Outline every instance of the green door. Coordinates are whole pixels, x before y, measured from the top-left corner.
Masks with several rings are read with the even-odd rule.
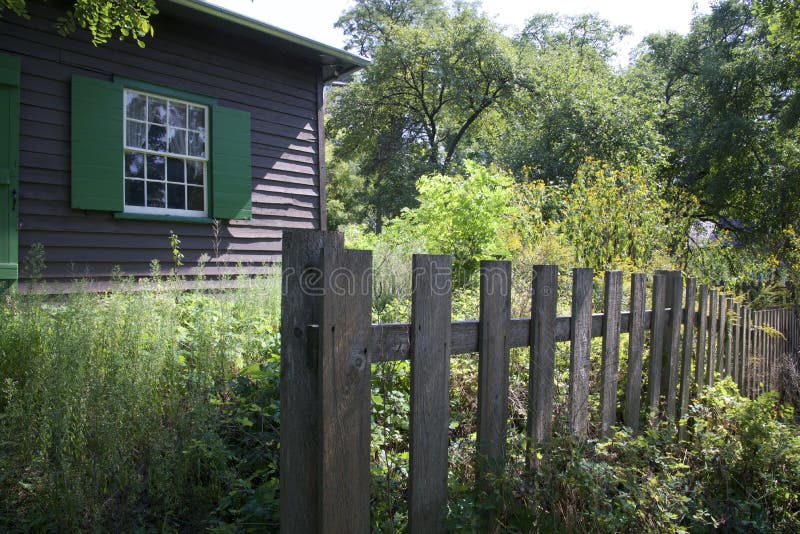
[[[0,54],[0,292],[12,286],[18,278],[18,241],[19,185],[19,95],[20,63],[18,57]]]

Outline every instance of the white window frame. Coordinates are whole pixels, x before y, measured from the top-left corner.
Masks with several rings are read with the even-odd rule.
[[[123,168],[122,180],[123,194],[123,213],[153,215],[160,215],[180,217],[207,217],[209,210],[209,187],[210,137],[209,106],[204,104],[160,94],[133,88],[124,88],[122,102],[123,112],[123,156],[121,164]],[[167,151],[161,151],[151,150],[147,148],[129,147],[127,136],[128,131],[127,124],[129,119],[146,125],[151,123],[127,116],[127,96],[130,92],[141,95],[167,101],[167,118],[164,126],[169,132],[169,103],[172,102],[204,109],[205,137],[205,155],[201,157],[169,152],[169,138],[167,138]],[[127,170],[126,165],[126,155],[133,152],[145,155],[144,176],[141,180],[145,185],[145,199],[147,187],[147,169],[146,156],[151,155],[162,156],[166,158],[176,158],[185,161],[192,161],[203,162],[203,210],[180,209],[167,207],[167,187],[169,183],[165,172],[165,207],[137,206],[127,204],[126,191]],[[186,171],[184,171],[184,191],[188,193],[188,187],[198,187],[198,184],[187,184]],[[189,130],[187,124],[187,153],[188,151],[188,134]],[[185,200],[188,206],[188,194]]]

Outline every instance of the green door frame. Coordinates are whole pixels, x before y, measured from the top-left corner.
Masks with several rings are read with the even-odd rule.
[[[18,57],[0,53],[0,293],[16,285],[18,277],[18,238],[19,206],[19,138],[20,106],[19,86],[20,82],[20,62]]]

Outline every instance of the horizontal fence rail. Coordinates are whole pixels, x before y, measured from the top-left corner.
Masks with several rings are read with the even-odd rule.
[[[529,348],[527,465],[531,470],[547,460],[533,450],[552,436],[554,420],[554,369],[557,343],[570,343],[569,382],[567,405],[569,431],[579,438],[586,438],[592,424],[606,437],[621,423],[637,432],[642,422],[670,421],[684,440],[690,399],[722,377],[732,377],[743,395],[754,397],[773,388],[780,359],[797,353],[797,318],[794,308],[756,310],[675,271],[656,271],[648,294],[646,274],[631,274],[629,311],[622,311],[623,277],[620,271],[604,272],[602,313],[592,313],[594,279],[592,269],[573,269],[570,316],[557,316],[559,278],[557,266],[543,265],[532,268],[531,318],[510,318],[511,269],[508,261],[481,262],[480,308],[478,321],[451,321],[451,260],[449,256],[414,255],[413,263],[411,323],[371,324],[371,252],[344,250],[342,234],[316,231],[285,231],[283,239],[283,294],[281,334],[281,532],[365,532],[369,531],[370,385],[371,363],[410,361],[409,528],[412,533],[444,532],[447,506],[450,357],[478,353],[478,381],[476,485],[486,488],[488,472],[499,473],[506,461],[510,348]],[[590,421],[591,338],[603,338],[597,374],[600,404],[599,421]],[[626,382],[619,385],[621,334],[628,334]],[[492,512],[482,514],[487,527],[494,521]],[[619,406],[619,390],[624,390],[624,406]]]

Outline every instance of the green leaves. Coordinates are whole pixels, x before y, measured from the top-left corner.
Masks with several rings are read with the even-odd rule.
[[[65,16],[59,18],[56,24],[57,30],[63,35],[74,33],[80,28],[89,30],[92,35],[92,43],[96,45],[103,44],[114,37],[124,40],[129,38],[135,41],[139,47],[145,48],[143,38],[154,35],[154,29],[150,23],[150,17],[159,13],[154,0],[74,0],[73,8],[67,10]],[[27,0],[0,0],[0,14],[5,9],[9,9],[18,15],[29,18],[26,6]]]

